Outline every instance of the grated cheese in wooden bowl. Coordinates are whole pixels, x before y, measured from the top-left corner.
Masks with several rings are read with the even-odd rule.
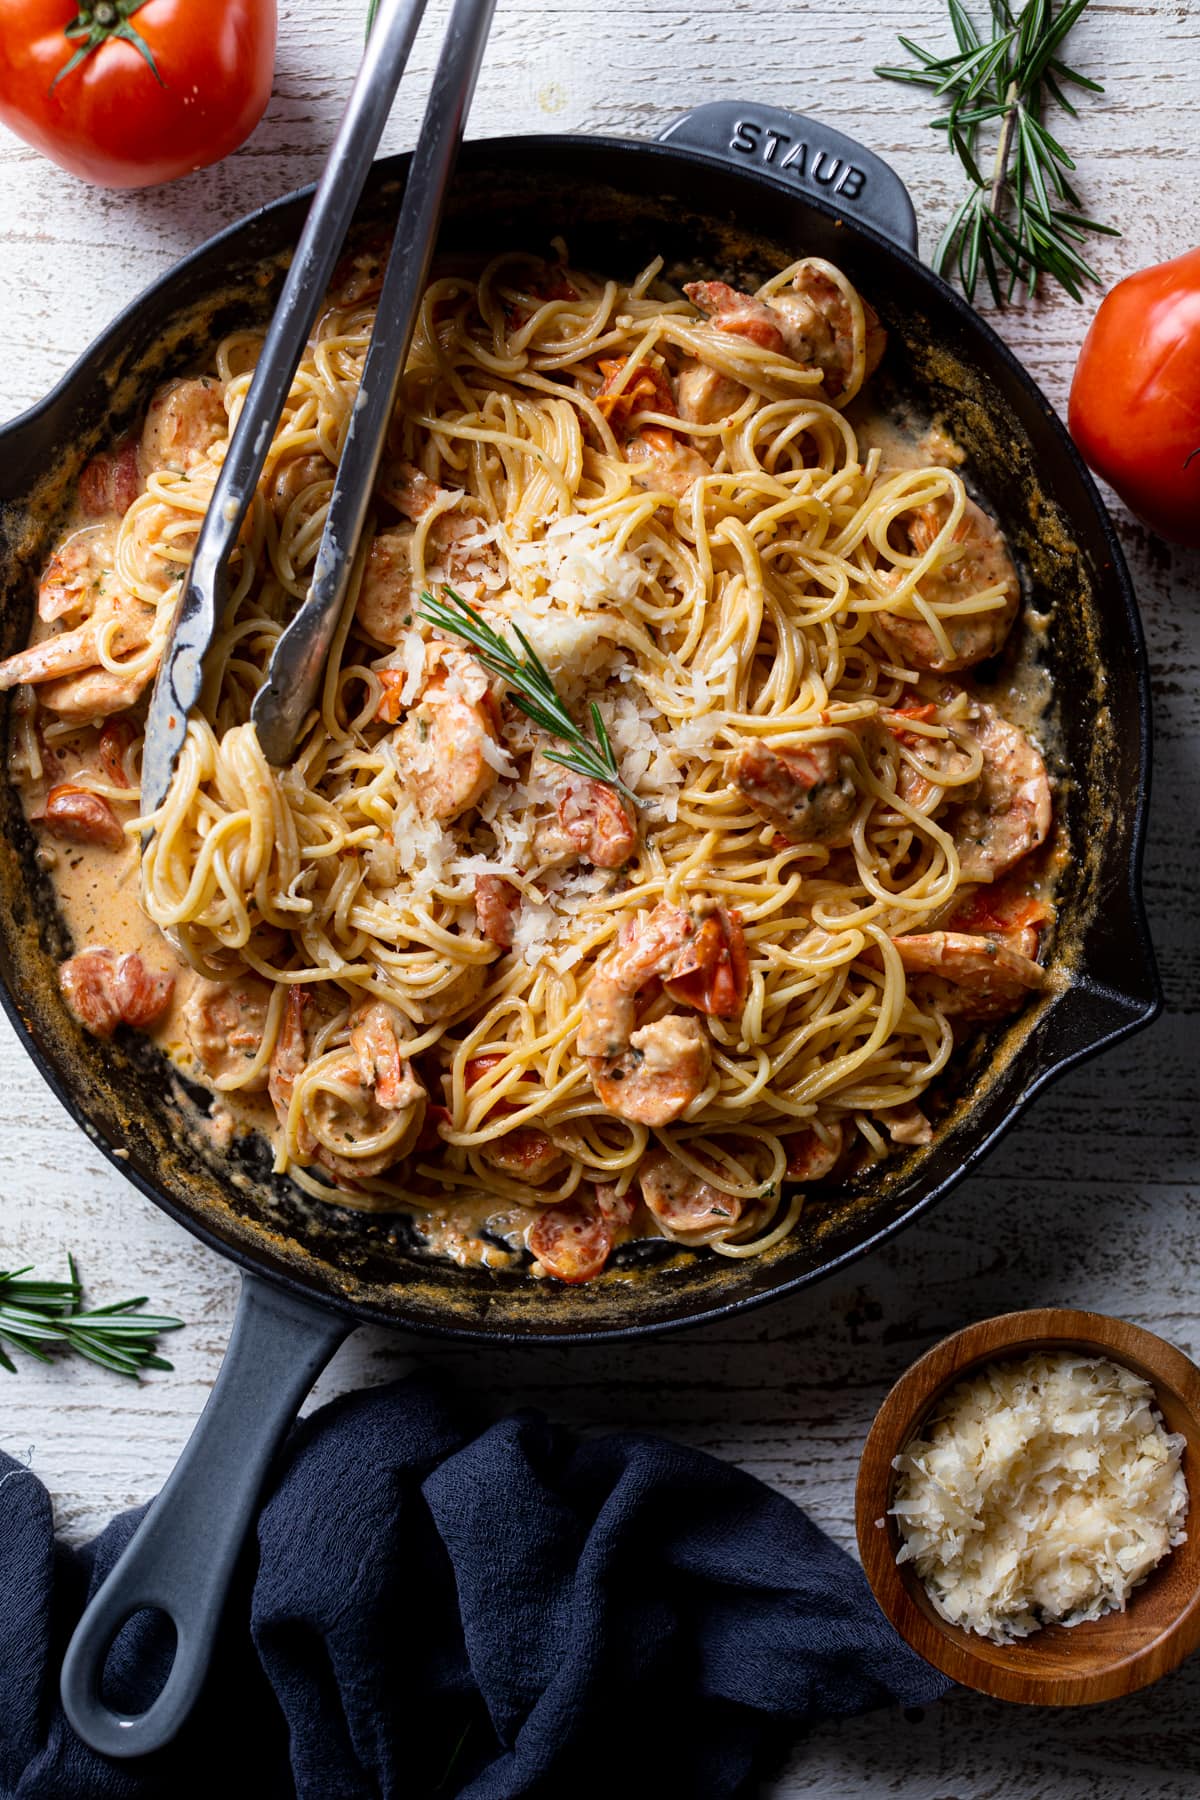
[[[1078,1353],[1058,1351],[995,1363],[951,1389],[893,1465],[899,1473],[893,1508],[903,1542],[896,1561],[913,1563],[941,1617],[1000,1644],[1024,1637],[1048,1623],[1073,1625],[1125,1607],[1130,1592],[1186,1534],[1187,1489],[1180,1462],[1186,1439],[1165,1429],[1150,1384],[1124,1366]]]

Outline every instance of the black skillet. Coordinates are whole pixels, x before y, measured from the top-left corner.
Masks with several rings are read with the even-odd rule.
[[[595,1283],[572,1289],[507,1270],[462,1269],[427,1255],[404,1219],[376,1219],[310,1203],[276,1180],[255,1147],[222,1154],[190,1127],[178,1084],[146,1041],[132,1036],[103,1047],[77,1029],[57,995],[55,964],[71,948],[12,789],[1,791],[0,888],[11,924],[0,940],[0,1001],[43,1074],[79,1123],[149,1198],[244,1271],[242,1297],[225,1365],[186,1450],[132,1545],[85,1615],[64,1662],[63,1694],[73,1725],[92,1746],[115,1755],[143,1754],[171,1739],[199,1693],[217,1618],[270,1461],[316,1374],[357,1319],[494,1342],[631,1337],[733,1313],[816,1280],[889,1236],[955,1185],[1053,1076],[1152,1020],[1161,1002],[1137,884],[1149,769],[1149,696],[1144,644],[1131,587],[1113,531],[1093,485],[1048,402],[990,328],[917,260],[914,209],[900,181],[881,161],[833,131],[776,109],[722,101],[686,115],[657,144],[580,137],[507,139],[466,146],[441,237],[448,255],[517,246],[541,252],[561,232],[577,264],[629,274],[661,252],[669,273],[718,274],[744,285],[809,252],[839,263],[878,309],[890,334],[882,379],[889,404],[941,421],[969,451],[969,479],[1002,522],[1029,582],[1030,605],[1051,617],[1043,656],[1055,689],[1063,868],[1050,994],[979,1048],[945,1090],[935,1142],[874,1181],[813,1196],[799,1230],[774,1250],[744,1265],[659,1244],[627,1248]],[[221,332],[266,318],[308,203],[304,193],[264,208],[191,255],[118,318],[44,403],[0,433],[0,651],[24,643],[36,580],[72,480],[90,452],[132,422],[163,375],[202,363]],[[177,1629],[177,1656],[164,1689],[143,1714],[117,1717],[100,1695],[103,1659],[119,1626],[140,1606],[162,1607]],[[393,217],[408,158],[378,163],[359,216],[364,224]]]

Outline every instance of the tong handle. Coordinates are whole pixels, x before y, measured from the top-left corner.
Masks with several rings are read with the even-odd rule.
[[[354,567],[355,552],[371,506],[373,490],[432,259],[440,222],[493,14],[496,0],[455,0],[412,162],[358,393],[344,443],[308,595],[275,646],[266,681],[254,698],[252,717],[264,755],[275,765],[288,760],[313,702],[340,623]]]
[[[142,815],[156,811],[166,795],[175,761],[186,734],[188,714],[200,699],[204,658],[223,605],[226,566],[244,522],[299,360],[341,251],[426,6],[426,0],[382,0],[355,83],[286,278],[242,412],[222,464],[198,537],[151,701],[143,765]]]

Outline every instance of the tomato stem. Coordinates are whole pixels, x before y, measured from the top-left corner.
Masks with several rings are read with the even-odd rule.
[[[91,5],[84,1],[75,17],[64,29],[65,38],[80,45],[59,71],[51,85],[51,94],[58,87],[59,83],[105,43],[118,38],[133,45],[141,55],[160,86],[165,86],[149,45],[130,21],[132,16],[147,0],[92,0]]]

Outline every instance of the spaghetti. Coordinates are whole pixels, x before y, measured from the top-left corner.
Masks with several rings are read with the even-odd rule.
[[[458,1254],[532,1252],[536,1271],[587,1280],[622,1239],[656,1233],[737,1257],[757,1254],[793,1230],[806,1184],[930,1135],[920,1101],[952,1056],[957,1023],[1012,1011],[1043,983],[1037,932],[1050,914],[1014,869],[1048,836],[1050,784],[1034,743],[961,679],[1002,646],[1020,604],[1017,576],[996,526],[968,497],[951,455],[896,468],[860,445],[849,408],[884,350],[876,316],[835,267],[806,258],[749,296],[716,281],[672,289],[655,262],[628,285],[518,254],[434,280],[425,295],[369,530],[317,708],[288,767],[267,764],[248,716],[274,644],[307,588],[372,325],[384,251],[371,245],[344,263],[297,373],[232,570],[232,589],[171,790],[153,819],[135,816],[139,700],[156,664],[218,466],[246,398],[261,338],[246,330],[223,339],[208,377],[173,384],[154,401],[142,437],[85,470],[83,514],[43,580],[38,639],[0,671],[25,697],[16,740],[30,811],[46,832],[112,855],[85,816],[97,802],[120,819],[129,857],[142,831],[154,832],[140,864],[141,909],[163,938],[134,968],[128,942],[92,941],[82,954],[109,958],[63,979],[68,998],[92,1029],[146,1025],[242,1119],[274,1136],[277,1168],[320,1199],[369,1211],[409,1210]],[[430,601],[448,593],[544,671],[582,733],[595,706],[620,782],[580,774]],[[116,986],[159,981],[169,945],[178,992],[121,1005]],[[476,1219],[452,1244],[436,1222]]]

